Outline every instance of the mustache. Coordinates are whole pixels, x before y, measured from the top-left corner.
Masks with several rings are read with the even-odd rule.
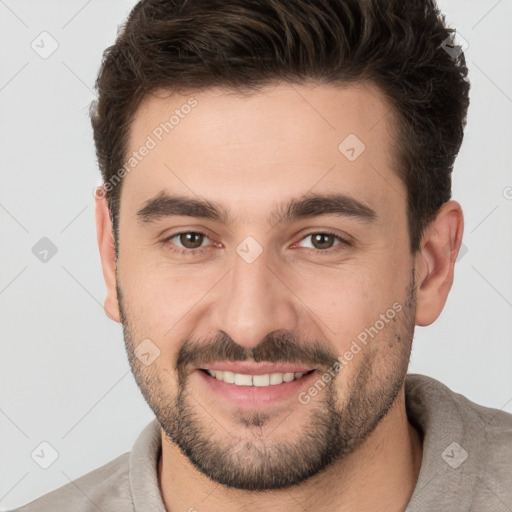
[[[265,337],[262,342],[252,348],[245,347],[238,344],[228,335],[222,331],[213,338],[205,342],[198,339],[187,338],[180,349],[176,361],[175,370],[180,374],[185,376],[187,368],[196,367],[207,367],[211,363],[222,361],[238,362],[252,359],[256,362],[287,363],[294,363],[323,368],[327,371],[337,360],[337,354],[329,347],[315,340],[309,341],[300,339],[292,333],[283,330],[274,332]]]

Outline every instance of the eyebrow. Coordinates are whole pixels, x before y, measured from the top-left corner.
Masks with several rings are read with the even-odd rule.
[[[377,218],[377,214],[373,209],[352,197],[344,194],[319,194],[309,193],[299,198],[294,198],[284,205],[280,205],[275,211],[271,213],[269,221],[271,225],[278,222],[292,222],[296,220],[326,215],[332,215],[355,218],[364,222],[371,222]],[[217,202],[180,195],[161,192],[158,195],[146,201],[141,209],[137,212],[136,216],[140,224],[148,224],[170,216],[185,216],[206,219],[229,225],[233,220],[226,209]]]

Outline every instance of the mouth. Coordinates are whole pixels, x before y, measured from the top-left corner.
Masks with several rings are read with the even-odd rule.
[[[300,393],[314,385],[319,376],[319,372],[314,369],[303,368],[304,371],[292,372],[293,371],[269,372],[268,367],[261,366],[256,371],[254,367],[237,371],[208,368],[199,368],[194,372],[196,385],[207,393],[210,399],[219,400],[224,404],[228,404],[247,411],[285,405],[295,407],[299,404]],[[292,369],[301,369],[299,366]],[[270,373],[261,373],[265,371]]]
[[[258,374],[238,373],[231,371],[227,371],[208,369],[199,369],[205,374],[219,381],[237,386],[267,387],[279,385],[299,380],[312,373],[316,370],[314,369],[303,372],[275,372],[263,374]]]

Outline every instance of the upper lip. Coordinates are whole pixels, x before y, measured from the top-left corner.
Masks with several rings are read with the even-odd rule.
[[[202,367],[200,369],[222,371],[229,371],[235,373],[251,375],[261,375],[275,373],[305,373],[314,369],[310,367],[301,366],[294,364],[252,363],[254,362],[218,362],[216,363],[211,363]]]

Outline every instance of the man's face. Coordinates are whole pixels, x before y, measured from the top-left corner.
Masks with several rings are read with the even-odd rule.
[[[280,85],[244,97],[215,88],[189,96],[153,95],[142,104],[132,125],[128,152],[146,153],[123,179],[119,220],[119,250],[117,292],[130,364],[142,392],[168,436],[200,471],[217,482],[241,489],[261,490],[286,487],[303,481],[360,446],[399,397],[408,365],[414,326],[415,303],[413,258],[409,251],[405,188],[394,171],[389,107],[374,87],[290,86]],[[234,361],[292,364],[311,372],[292,382],[248,387],[215,379],[203,370]],[[228,218],[203,217],[197,209],[186,215],[170,201],[149,204],[162,193],[213,202]],[[313,195],[345,195],[320,208],[313,203],[299,215],[284,216],[290,200],[302,201]],[[162,126],[178,108],[171,128]]]

